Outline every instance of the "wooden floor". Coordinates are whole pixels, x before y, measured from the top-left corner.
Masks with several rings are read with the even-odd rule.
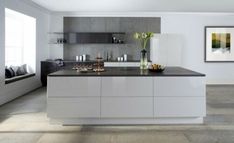
[[[46,115],[46,89],[42,88],[35,91],[0,107],[0,143],[234,143],[234,86],[207,86],[207,116],[203,125],[170,125],[126,126],[71,126],[51,125]]]

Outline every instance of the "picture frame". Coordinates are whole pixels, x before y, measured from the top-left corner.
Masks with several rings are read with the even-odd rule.
[[[234,62],[234,26],[205,26],[205,62]]]

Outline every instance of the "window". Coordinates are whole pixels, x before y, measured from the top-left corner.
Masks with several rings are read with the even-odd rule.
[[[23,14],[6,8],[5,11],[5,65],[9,67],[10,66],[19,66],[25,64],[27,65],[27,68],[29,73],[34,73],[35,71],[36,59],[36,19],[32,17]]]

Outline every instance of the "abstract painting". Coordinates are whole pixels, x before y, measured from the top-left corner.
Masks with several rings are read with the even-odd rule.
[[[209,26],[205,27],[205,62],[234,62],[234,58],[233,39],[232,35],[234,34],[234,27],[229,26],[221,27],[223,26],[216,27],[218,26]]]
[[[212,52],[217,53],[222,53],[229,52],[230,54],[230,44],[231,46],[230,41],[231,37],[229,36],[232,34],[228,33],[212,33]]]

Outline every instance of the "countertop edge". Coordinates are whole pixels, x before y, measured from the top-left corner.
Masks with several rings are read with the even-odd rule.
[[[194,77],[204,77],[207,75],[197,72],[187,69],[180,67],[169,67],[162,72],[158,72],[142,71],[138,68],[133,68],[127,67],[123,68],[117,67],[118,68],[115,67],[111,68],[106,68],[110,70],[106,72],[99,72],[101,73],[96,72],[80,73],[73,70],[61,70],[57,72],[52,73],[47,76],[52,77],[189,77],[187,76]]]
[[[207,75],[47,75],[50,77],[204,77]]]

